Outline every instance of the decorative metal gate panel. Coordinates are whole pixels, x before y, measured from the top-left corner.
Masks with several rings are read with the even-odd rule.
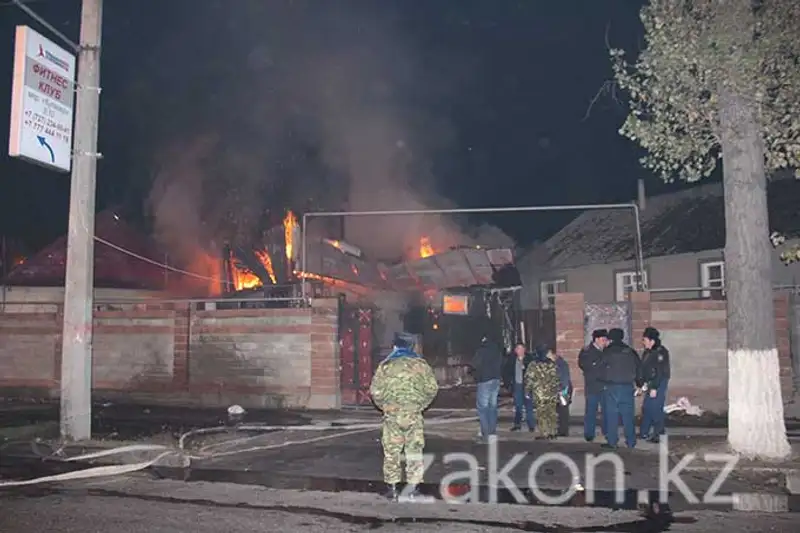
[[[374,309],[359,307],[355,307],[344,305],[340,317],[340,373],[342,400],[343,405],[364,405],[372,403],[369,392],[372,377],[376,364],[376,354],[377,348],[374,336]]]
[[[621,328],[625,333],[625,342],[632,345],[631,334],[631,325],[630,308],[629,303],[625,302],[620,303],[600,304],[586,304],[584,316],[585,336],[586,344],[591,343],[591,332],[597,329],[604,329]]]

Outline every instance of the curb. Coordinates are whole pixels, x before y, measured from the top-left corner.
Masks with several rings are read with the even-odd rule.
[[[790,494],[796,495],[800,494],[800,470],[794,470],[785,473],[785,487]]]
[[[0,441],[31,440],[39,438],[47,438],[57,436],[59,432],[59,422],[43,422],[43,423],[12,427],[0,428]]]
[[[789,495],[777,494],[753,493],[735,493],[733,496],[733,511],[750,512],[779,513],[786,513],[790,511]]]

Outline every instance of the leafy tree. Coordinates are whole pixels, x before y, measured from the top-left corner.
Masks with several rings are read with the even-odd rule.
[[[616,83],[629,94],[630,114],[619,132],[648,150],[642,163],[666,180],[696,181],[711,174],[722,159],[726,226],[726,283],[728,326],[729,410],[729,443],[734,451],[749,457],[781,458],[791,451],[786,435],[776,345],[766,187],[768,172],[785,167],[800,168],[800,3],[793,0],[652,0],[640,11],[647,43],[634,63],[627,62],[623,50],[610,51]]]
[[[779,232],[773,232],[769,237],[774,248],[780,249],[780,259],[783,264],[788,265],[798,262],[800,262],[800,245],[795,244],[791,245],[787,245],[785,236]]]

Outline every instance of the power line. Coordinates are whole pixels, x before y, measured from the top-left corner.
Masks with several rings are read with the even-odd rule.
[[[234,285],[230,282],[225,280],[202,275],[174,267],[151,259],[124,248],[97,236],[93,236],[95,240],[107,246],[120,252],[140,260],[170,271],[200,279],[222,283],[228,285]]]

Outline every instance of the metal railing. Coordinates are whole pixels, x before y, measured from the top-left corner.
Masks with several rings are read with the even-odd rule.
[[[230,309],[278,308],[297,307],[303,305],[304,301],[301,296],[294,297],[236,298],[177,298],[173,299],[151,298],[136,298],[94,299],[93,304],[94,311],[156,310],[171,310],[180,309],[201,310]],[[53,300],[21,300],[0,302],[0,313],[59,313],[63,310],[64,302]]]

